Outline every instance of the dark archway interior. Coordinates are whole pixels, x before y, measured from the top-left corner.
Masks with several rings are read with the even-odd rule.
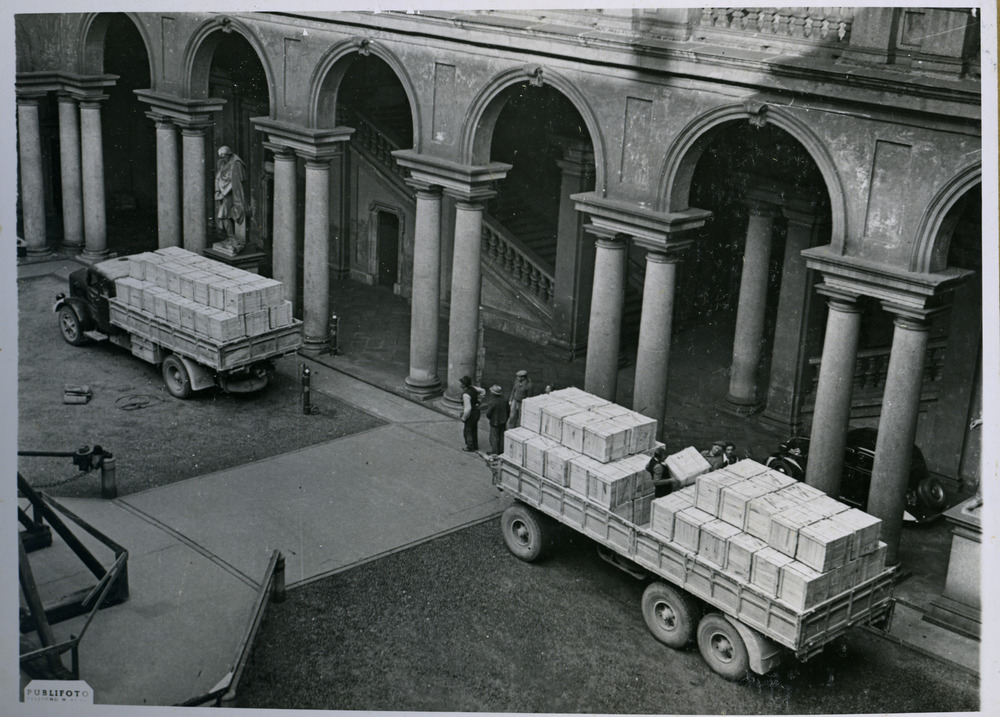
[[[554,268],[562,176],[562,171],[557,163],[562,157],[563,150],[555,143],[555,139],[591,142],[580,113],[563,94],[549,86],[537,87],[526,82],[508,88],[497,101],[506,101],[495,124],[491,143],[490,160],[513,165],[506,177],[496,183],[497,196],[490,201],[487,211],[492,217],[537,254],[550,271]]]
[[[132,21],[125,14],[115,14],[109,20],[105,35],[104,50],[104,73],[118,75],[117,83],[107,90],[108,98],[102,110],[103,118],[102,127],[106,193],[108,242],[110,250],[122,253],[155,249],[157,245],[156,228],[156,145],[154,124],[145,116],[146,106],[140,102],[133,91],[151,87],[148,55],[141,36]]]
[[[358,56],[345,73],[337,95],[338,123],[356,127],[363,123],[358,122],[359,117],[377,129],[395,148],[404,149],[413,146],[413,125],[410,106],[404,87],[390,66],[380,58],[373,56]]]

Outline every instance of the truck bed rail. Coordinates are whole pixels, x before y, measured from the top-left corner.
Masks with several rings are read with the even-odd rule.
[[[805,660],[821,651],[823,646],[852,626],[876,622],[890,615],[893,606],[892,591],[894,568],[888,568],[880,574],[801,613],[777,598],[766,595],[753,585],[740,581],[699,556],[616,514],[573,491],[500,457],[491,464],[494,485],[560,522],[573,528],[658,576],[686,590],[700,599],[794,652],[799,659]]]

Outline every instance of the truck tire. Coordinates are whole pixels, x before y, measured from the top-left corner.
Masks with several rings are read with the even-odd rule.
[[[168,392],[173,396],[179,399],[187,399],[192,393],[190,376],[183,362],[176,355],[169,355],[164,360],[162,366],[162,376]]]
[[[509,550],[518,558],[526,562],[533,562],[539,560],[544,554],[548,538],[542,518],[534,509],[522,504],[516,503],[504,511],[501,517],[501,528],[505,542]]]
[[[643,616],[648,627],[656,639],[670,647],[677,649],[684,647],[694,639],[698,623],[698,604],[692,596],[663,582],[652,582],[644,591],[641,603]]]
[[[74,309],[68,305],[63,305],[58,312],[58,317],[59,325],[62,336],[66,342],[74,346],[79,346],[86,342],[86,337],[83,332],[83,328],[81,322]]]
[[[700,652],[712,670],[727,680],[736,681],[747,677],[749,670],[749,655],[745,642],[737,630],[721,613],[713,612],[704,616],[698,626],[697,639]]]

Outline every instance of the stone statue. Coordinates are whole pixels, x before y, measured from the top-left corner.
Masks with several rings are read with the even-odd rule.
[[[215,179],[216,225],[219,230],[225,233],[227,239],[216,244],[215,248],[226,250],[234,255],[241,252],[247,244],[246,222],[248,214],[248,197],[246,187],[246,170],[243,160],[227,146],[221,146],[218,151],[219,158]]]

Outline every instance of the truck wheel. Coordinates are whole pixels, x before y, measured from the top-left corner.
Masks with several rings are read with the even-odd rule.
[[[652,582],[644,591],[641,603],[643,616],[647,625],[656,639],[672,648],[682,648],[694,639],[697,625],[698,606],[695,600],[689,595],[662,582]]]
[[[162,375],[168,392],[173,396],[179,399],[187,399],[192,393],[190,377],[186,368],[181,360],[176,355],[169,355],[164,360],[162,366]]]
[[[547,538],[541,518],[533,509],[520,503],[516,503],[505,510],[501,518],[501,525],[503,536],[509,550],[517,557],[526,562],[534,562],[542,557]]]
[[[81,323],[75,311],[71,306],[66,305],[59,308],[58,317],[61,333],[65,341],[70,344],[76,346],[83,344],[86,340]]]
[[[745,643],[736,628],[719,613],[713,612],[703,617],[698,627],[697,640],[701,654],[713,671],[728,680],[735,681],[747,677],[749,668],[749,656]]]

